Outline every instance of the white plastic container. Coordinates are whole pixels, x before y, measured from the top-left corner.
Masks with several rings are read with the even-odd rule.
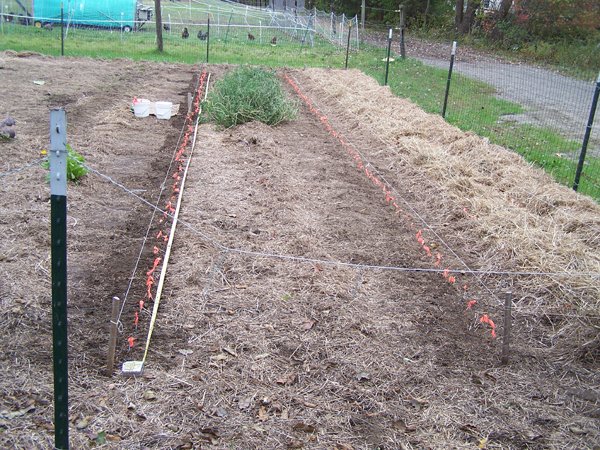
[[[151,102],[148,100],[142,99],[134,102],[133,106],[134,114],[136,117],[140,117],[141,118],[149,116],[150,110],[150,106]]]
[[[155,102],[155,111],[157,119],[167,119],[167,120],[171,118],[172,110],[172,106],[173,106],[172,102],[158,101],[159,102]]]

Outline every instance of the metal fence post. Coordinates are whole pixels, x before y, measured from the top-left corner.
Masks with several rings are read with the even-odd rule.
[[[209,52],[210,34],[210,17],[208,17],[207,22],[207,39],[206,58],[206,62],[208,65],[209,59]]]
[[[454,40],[452,47],[450,62],[446,88],[445,93],[442,111],[441,116],[445,118],[450,87],[452,74],[456,51],[457,46],[457,42]]]
[[[51,110],[50,121],[50,148],[49,157],[51,201],[51,249],[53,349],[54,394],[55,412],[55,447],[59,449],[69,449],[68,390],[67,298],[67,228],[66,224],[67,214],[67,198],[66,194],[67,174],[66,121],[65,111],[61,108]]]
[[[593,97],[592,104],[584,137],[581,151],[576,171],[573,187],[574,190],[577,191],[579,186],[580,178],[582,173],[583,167],[585,160],[587,149],[593,125],[596,109],[598,104],[598,100],[600,95],[600,72],[599,72]]]
[[[64,11],[63,2],[61,2],[61,56],[64,56]]]
[[[391,27],[389,30],[388,39],[387,55],[386,62],[386,66],[385,77],[384,86],[387,85],[388,81],[389,66],[391,49],[392,36],[393,32]]]

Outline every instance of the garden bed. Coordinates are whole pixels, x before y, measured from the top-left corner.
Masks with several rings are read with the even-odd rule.
[[[0,99],[0,112],[17,118],[17,140],[0,146],[3,172],[34,160],[48,144],[49,107],[64,106],[67,111],[69,144],[84,156],[89,166],[126,186],[129,192],[92,173],[69,189],[69,290],[71,433],[73,448],[88,448],[105,441],[114,448],[474,448],[593,448],[599,438],[597,343],[582,350],[595,306],[560,310],[559,293],[591,302],[598,277],[583,287],[563,277],[474,276],[454,271],[455,283],[436,269],[513,271],[538,267],[508,244],[508,236],[485,222],[496,208],[509,211],[509,217],[530,218],[514,227],[532,226],[548,217],[574,241],[587,237],[588,254],[579,254],[582,265],[571,271],[596,272],[598,205],[556,185],[536,171],[526,173],[528,195],[516,195],[497,166],[488,178],[468,167],[458,174],[459,156],[476,161],[466,150],[484,145],[477,137],[468,136],[397,98],[358,72],[296,71],[287,74],[319,111],[315,116],[280,75],[289,95],[300,103],[299,119],[274,127],[253,122],[222,131],[207,123],[199,127],[163,297],[144,373],[140,377],[104,376],[111,297],[125,292],[153,211],[133,194],[154,204],[183,127],[183,114],[168,121],[135,118],[129,109],[133,95],[185,104],[201,70],[194,66],[1,55],[0,70],[9,97]],[[2,178],[0,295],[2,360],[0,367],[0,447],[47,448],[52,445],[52,380],[49,257],[49,191],[43,170],[32,168]],[[145,248],[123,315],[117,355],[119,362],[141,358],[149,314],[145,309],[136,332],[133,322],[153,248]],[[492,338],[482,314],[494,318],[501,333],[502,312],[499,300],[509,288],[515,295],[515,322],[510,366],[499,366],[500,340]],[[391,187],[400,212],[364,170],[358,170],[351,149],[359,150]],[[504,168],[522,174],[531,168],[506,152]],[[564,327],[561,317],[586,313],[584,328]],[[583,226],[564,231],[565,215],[578,216]],[[214,81],[230,69],[225,66],[205,66]],[[390,102],[398,113],[388,116],[378,108]],[[435,265],[436,249],[444,254],[443,264]],[[558,331],[575,338],[569,348]],[[128,336],[139,338],[130,351]],[[547,243],[537,231],[531,236]]]

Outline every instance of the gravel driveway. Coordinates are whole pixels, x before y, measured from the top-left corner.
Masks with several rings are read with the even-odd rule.
[[[488,83],[497,88],[497,97],[521,104],[525,109],[525,113],[509,116],[505,119],[557,129],[565,136],[574,139],[582,139],[586,126],[595,87],[594,83],[575,79],[544,69],[522,63],[518,64],[485,58],[475,61],[464,59],[458,54],[454,68],[456,72]],[[447,69],[449,61],[425,56],[417,58],[426,64]],[[600,135],[593,141],[597,147]]]
[[[595,80],[584,81],[565,76],[550,70],[521,62],[515,62],[492,57],[475,49],[458,47],[454,70],[458,73],[488,83],[496,88],[498,97],[520,104],[525,110],[523,114],[505,116],[505,120],[552,128],[560,132],[565,137],[581,141],[585,132],[595,86]],[[451,44],[427,41],[410,36],[406,40],[407,55],[418,59],[428,65],[448,70]],[[600,114],[597,110],[595,122],[588,151],[596,155],[600,155]],[[380,33],[366,35],[366,40],[375,45],[386,46],[385,34]],[[399,43],[395,37],[394,50],[399,53]]]

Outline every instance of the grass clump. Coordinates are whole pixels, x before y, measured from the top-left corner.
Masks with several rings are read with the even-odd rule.
[[[214,88],[207,98],[205,109],[209,118],[218,124],[226,128],[252,121],[259,121],[269,125],[276,125],[284,121],[295,119],[297,112],[297,105],[287,99],[279,81],[274,73],[258,68],[242,67],[226,75],[223,79],[216,83]]]

